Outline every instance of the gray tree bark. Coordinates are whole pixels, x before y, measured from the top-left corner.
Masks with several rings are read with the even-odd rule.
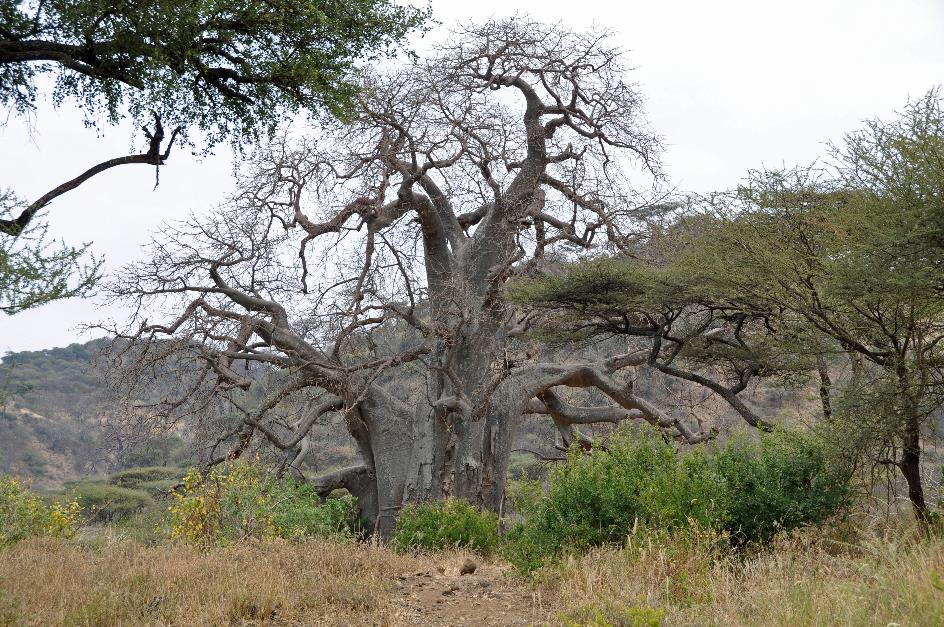
[[[236,365],[256,363],[276,382],[236,428],[297,458],[299,443],[320,415],[340,411],[362,457],[361,465],[311,481],[323,495],[340,486],[351,491],[381,537],[389,536],[402,506],[451,496],[497,511],[502,500],[512,445],[524,413],[548,415],[568,443],[582,439],[575,425],[641,419],[693,444],[711,436],[635,395],[620,373],[648,362],[646,349],[594,361],[580,356],[565,358],[522,337],[535,318],[508,304],[503,292],[513,278],[553,271],[555,261],[604,243],[610,251],[630,250],[642,219],[658,210],[661,198],[645,197],[624,185],[620,167],[633,161],[656,174],[658,139],[642,125],[639,94],[625,81],[618,53],[602,37],[514,19],[467,28],[432,58],[367,80],[355,120],[319,129],[315,139],[275,144],[259,157],[231,201],[212,220],[196,219],[155,243],[153,261],[129,269],[111,291],[146,312],[156,303],[173,303],[169,322],[136,319],[122,335],[133,340],[129,386],[167,359],[190,360],[200,374],[156,405],[167,414],[204,411],[213,403],[234,403],[262,385]],[[286,427],[272,417],[286,400],[317,391],[309,417]],[[610,406],[582,407],[568,403],[568,389],[594,388],[611,401]]]

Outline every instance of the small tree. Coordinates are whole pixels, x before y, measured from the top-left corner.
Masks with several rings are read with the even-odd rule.
[[[900,469],[916,516],[923,525],[930,519],[920,469],[924,424],[944,401],[944,302],[941,279],[944,246],[944,116],[936,89],[889,122],[872,121],[835,148],[832,168],[752,173],[748,183],[736,192],[707,199],[699,216],[678,221],[668,230],[673,246],[652,249],[648,260],[613,261],[578,267],[563,276],[521,286],[520,299],[565,314],[556,321],[571,330],[648,338],[652,367],[713,389],[753,424],[763,426],[763,418],[736,397],[751,378],[776,374],[818,373],[824,418],[838,420],[837,412],[852,422],[856,454],[867,453],[878,463]],[[852,377],[837,400],[828,368],[839,356],[852,359]],[[657,231],[652,241],[665,240],[666,231]]]
[[[728,213],[693,254],[692,263],[707,269],[713,283],[779,310],[781,317],[800,322],[822,339],[815,348],[825,360],[847,354],[854,365],[842,408],[859,422],[854,427],[876,455],[874,461],[898,468],[908,485],[908,495],[919,522],[928,523],[929,515],[921,477],[922,426],[944,400],[944,352],[944,300],[941,296],[941,195],[944,190],[944,119],[936,91],[909,107],[892,123],[872,122],[862,131],[849,135],[837,152],[837,176],[827,180],[811,171],[757,173],[739,195],[736,212]],[[830,386],[827,376],[823,388],[828,398]]]

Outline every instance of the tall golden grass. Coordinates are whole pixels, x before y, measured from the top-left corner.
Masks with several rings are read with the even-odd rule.
[[[540,571],[535,579],[519,579],[500,566],[492,589],[531,591],[519,597],[540,599],[541,608],[521,608],[514,616],[496,617],[495,624],[528,624],[523,617],[547,616],[551,624],[608,626],[693,625],[944,625],[944,538],[923,539],[911,531],[839,533],[835,529],[805,530],[777,539],[770,547],[745,555],[734,555],[711,533],[695,529],[671,534],[641,533],[631,536],[623,548],[600,548]],[[446,562],[460,563],[460,555],[403,556],[379,546],[321,541],[296,544],[275,540],[204,551],[177,544],[150,546],[128,541],[107,541],[91,546],[60,539],[36,538],[0,550],[0,625],[357,625],[462,624],[462,592],[458,593],[455,623],[417,622],[417,614],[403,613],[403,593],[397,581],[417,571],[434,572]]]
[[[944,626],[944,538],[924,539],[911,530],[885,535],[862,533],[851,542],[837,540],[835,530],[806,529],[778,539],[765,549],[740,556],[721,552],[709,534],[697,531],[666,536],[655,542],[645,537],[630,540],[624,549],[602,548],[565,562],[544,574],[541,583],[547,597],[559,599],[562,620],[571,624],[615,625],[722,625],[726,626],[887,625]]]
[[[416,566],[414,559],[372,546],[316,542],[300,544],[272,541],[204,552],[176,543],[151,547],[129,542],[110,543],[92,548],[49,539],[27,540],[0,552],[0,625],[215,625],[255,623],[330,625],[389,624],[392,618],[389,589],[399,573]]]

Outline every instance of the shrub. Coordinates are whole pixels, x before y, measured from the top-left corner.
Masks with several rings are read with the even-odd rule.
[[[143,491],[120,487],[97,481],[82,481],[68,484],[76,500],[87,513],[91,522],[112,522],[125,519],[144,509],[153,503],[149,495]]]
[[[847,482],[831,469],[828,455],[814,436],[783,431],[765,435],[757,445],[738,439],[713,456],[697,451],[681,456],[653,430],[646,430],[634,436],[626,431],[614,435],[607,450],[597,450],[588,456],[576,449],[569,453],[566,461],[551,473],[549,490],[542,500],[532,494],[523,499],[524,521],[511,529],[502,550],[506,558],[522,572],[531,572],[563,553],[605,544],[621,544],[636,528],[671,530],[691,526],[724,533],[737,544],[767,540],[778,531],[821,522],[843,505]]]
[[[181,483],[180,479],[164,479],[162,480],[148,481],[137,484],[136,488],[145,492],[153,497],[158,497],[163,498],[169,496],[174,488],[175,488]]]
[[[279,481],[267,476],[260,466],[241,461],[215,466],[205,479],[195,468],[184,477],[182,487],[172,493],[174,501],[169,510],[169,524],[171,536],[199,545],[226,545],[247,540],[280,537],[297,540],[307,537],[352,537],[356,530],[354,502],[351,496],[328,500],[324,505],[311,487],[288,479]]]
[[[277,534],[281,537],[292,539],[301,539],[307,537],[325,537],[346,538],[353,537],[357,531],[356,499],[350,494],[329,498],[322,504],[320,498],[311,486],[289,480],[285,480],[277,486],[277,497],[272,512]]]
[[[705,526],[716,526],[724,519],[727,495],[722,481],[707,458],[698,452],[683,458],[655,432],[646,430],[637,435],[622,433],[614,437],[606,450],[597,450],[585,457],[578,448],[570,451],[566,461],[551,473],[548,495],[533,512],[526,515],[524,523],[511,529],[505,551],[506,557],[522,571],[531,571],[564,550],[580,550],[606,543],[622,543],[630,531],[640,525],[657,528],[680,527],[692,521]]]
[[[494,513],[480,511],[473,506],[463,501],[455,499],[448,499],[444,501],[407,506],[400,512],[392,540],[393,549],[400,551],[435,550],[462,548],[485,554],[491,553],[499,544],[498,519]]]
[[[844,504],[848,496],[848,481],[828,454],[826,448],[814,433],[780,430],[762,435],[759,445],[736,437],[712,459],[730,494],[727,527],[736,543],[767,541],[779,531],[820,523],[833,514]]]
[[[506,483],[506,497],[512,511],[520,517],[527,517],[532,516],[540,510],[542,503],[546,497],[543,484],[540,480],[525,478],[510,480]]]
[[[183,476],[183,471],[179,468],[159,466],[152,466],[150,467],[141,467],[129,469],[112,474],[108,476],[108,482],[113,485],[129,488],[139,488],[141,484],[159,481],[167,481],[176,480]]]
[[[0,546],[14,543],[25,538],[36,536],[45,536],[71,538],[76,533],[80,506],[75,500],[62,503],[45,504],[37,494],[24,487],[17,477],[0,477]]]

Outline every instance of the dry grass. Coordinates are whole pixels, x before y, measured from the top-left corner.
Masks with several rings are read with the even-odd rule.
[[[850,544],[839,544],[820,533],[804,532],[780,540],[770,548],[745,560],[713,554],[710,544],[683,538],[663,544],[645,544],[621,550],[601,549],[568,562],[548,574],[542,582],[546,595],[561,599],[563,615],[579,624],[648,625],[651,617],[659,617],[664,625],[944,625],[944,538],[920,541],[912,539],[898,544],[875,537]]]
[[[296,545],[276,541],[204,553],[178,544],[151,547],[125,542],[90,549],[60,541],[30,540],[0,552],[0,625],[210,625],[254,623],[340,625],[389,623],[391,586],[398,574],[417,567],[416,560],[374,547],[318,542]]]
[[[0,551],[0,625],[222,625],[226,624],[391,625],[528,624],[537,617],[546,617],[554,624],[612,626],[687,625],[944,625],[944,539],[892,541],[888,537],[909,537],[899,530],[884,538],[873,535],[837,543],[835,532],[800,532],[745,560],[726,554],[712,535],[693,531],[672,536],[641,536],[623,549],[599,549],[543,572],[536,581],[515,579],[501,563],[486,563],[475,577],[459,577],[457,571],[467,556],[459,553],[409,557],[378,547],[327,542],[297,544],[275,541],[204,552],[173,544],[150,547],[127,541],[107,541],[93,547],[57,540],[30,540]],[[443,592],[457,582],[465,587],[454,594]]]

